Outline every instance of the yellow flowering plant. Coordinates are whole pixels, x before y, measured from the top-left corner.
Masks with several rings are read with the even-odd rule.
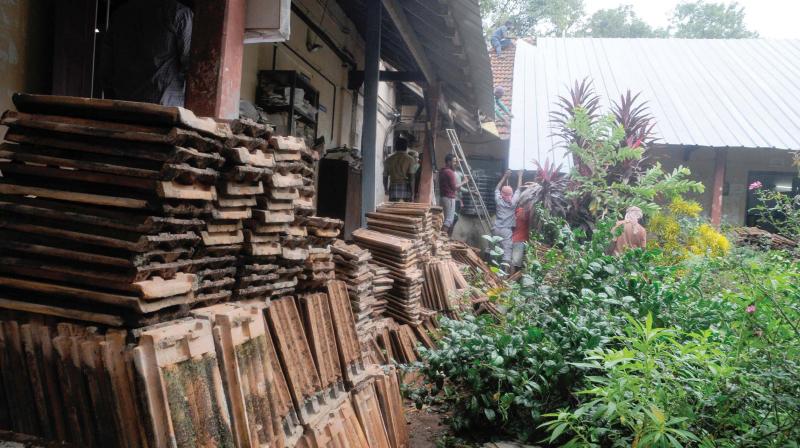
[[[667,260],[675,262],[685,259],[690,255],[704,255],[715,257],[724,255],[730,250],[730,242],[724,235],[708,224],[701,222],[699,217],[703,207],[699,203],[677,196],[672,199],[669,205],[653,216],[648,224],[649,245],[663,250]]]

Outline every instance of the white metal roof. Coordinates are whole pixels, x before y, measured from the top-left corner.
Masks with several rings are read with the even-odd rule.
[[[609,111],[610,100],[616,100],[629,89],[634,93],[641,92],[640,99],[646,100],[657,123],[654,130],[660,144],[687,146],[765,148],[800,150],[800,40],[729,39],[654,39],[538,38],[536,46],[519,39],[516,43],[512,102],[513,110],[509,154],[509,169],[533,169],[533,159],[543,161],[547,158],[568,164],[562,140],[552,135],[550,116],[559,96],[567,96],[569,88],[576,80],[591,79],[605,111]]]

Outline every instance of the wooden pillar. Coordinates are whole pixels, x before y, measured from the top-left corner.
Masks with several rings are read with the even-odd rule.
[[[362,217],[362,223],[366,223],[365,214],[374,210],[375,204],[375,191],[378,180],[376,171],[377,165],[376,156],[379,73],[380,69],[381,23],[382,9],[381,2],[377,0],[367,1],[366,16],[367,20],[365,38],[366,42],[364,74],[364,97],[363,120],[361,148],[362,162],[362,199],[361,203]]]
[[[715,155],[715,162],[711,209],[711,224],[718,228],[721,223],[723,200],[722,196],[723,192],[727,157],[727,149],[717,149]]]
[[[186,100],[186,107],[201,116],[209,116],[220,119],[234,119],[238,117],[243,56],[245,13],[246,0],[196,0],[195,5],[189,67],[187,75]]]
[[[429,127],[425,142],[421,171],[418,198],[418,202],[430,205],[433,201],[433,172],[435,164],[435,142],[439,127],[439,118],[438,107],[440,96],[440,87],[438,83],[434,83],[425,90],[425,96]]]

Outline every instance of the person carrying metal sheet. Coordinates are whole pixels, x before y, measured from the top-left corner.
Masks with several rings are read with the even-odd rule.
[[[522,172],[518,172],[518,184],[516,193],[510,185],[505,185],[512,172],[507,169],[495,188],[495,197],[496,207],[495,222],[493,230],[493,235],[501,238],[499,244],[503,251],[503,255],[502,262],[510,266],[512,262],[513,232],[516,225],[516,211],[520,196],[522,177]]]

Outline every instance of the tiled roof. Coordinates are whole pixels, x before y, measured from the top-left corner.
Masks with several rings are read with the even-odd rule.
[[[513,79],[515,59],[516,45],[516,40],[523,40],[528,43],[535,45],[535,38],[531,38],[515,39],[515,43],[505,48],[499,58],[494,49],[489,47],[489,52],[493,78],[493,89],[499,86],[504,89],[503,103],[513,112],[512,105]],[[503,120],[497,117],[495,123],[497,127],[501,138],[506,139],[510,139],[510,126]]]

